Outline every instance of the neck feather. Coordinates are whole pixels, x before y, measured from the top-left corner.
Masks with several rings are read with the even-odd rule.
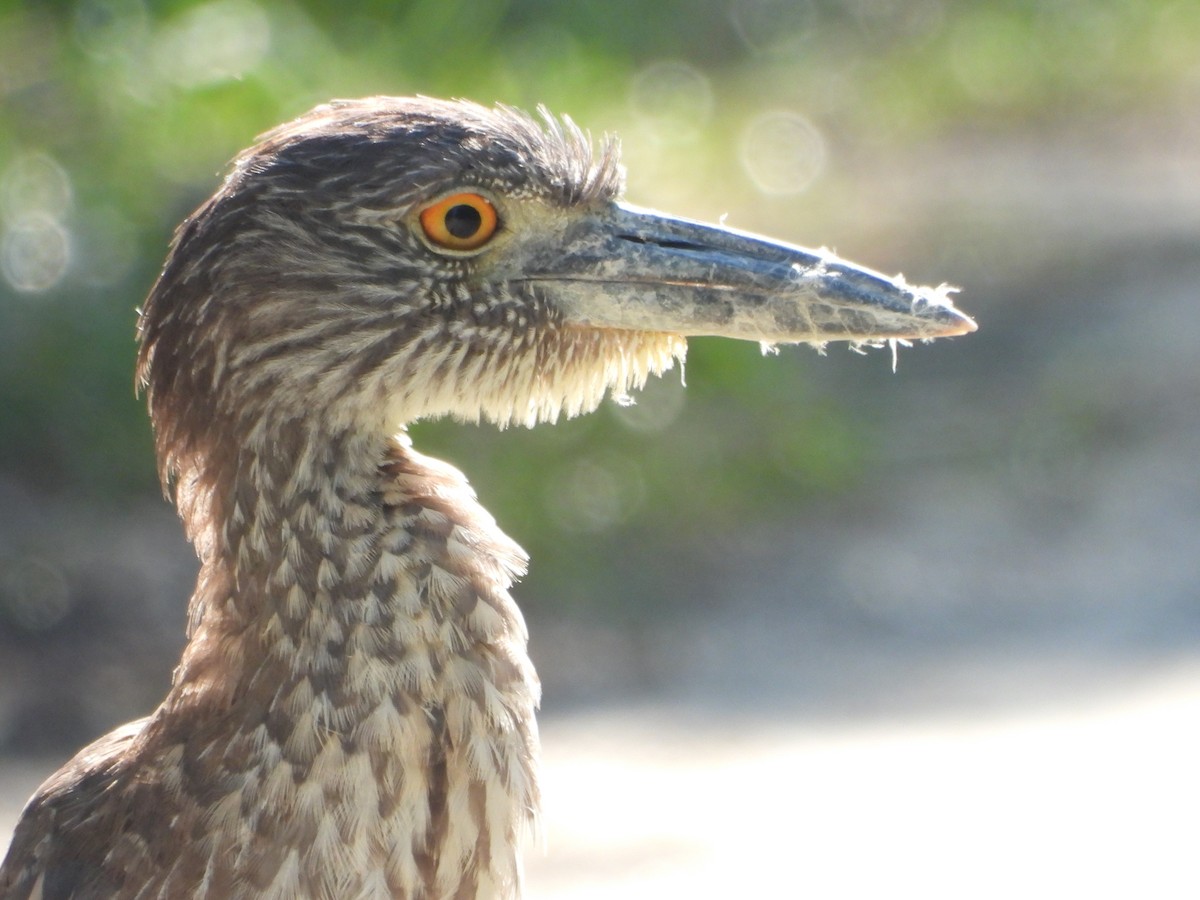
[[[151,729],[190,760],[183,768],[194,795],[241,775],[237,846],[262,847],[262,859],[243,852],[237,859],[251,873],[274,864],[279,878],[337,888],[329,895],[347,895],[347,885],[383,884],[398,896],[505,895],[518,883],[518,844],[537,808],[535,708],[540,688],[526,653],[526,628],[507,588],[524,571],[526,556],[481,508],[461,472],[413,451],[405,438],[317,435],[299,424],[260,446],[247,443],[204,493],[217,520],[191,530],[204,539],[202,569],[191,609],[190,639],[172,689]],[[278,847],[296,841],[299,863],[285,868]],[[294,837],[316,835],[310,846]]]

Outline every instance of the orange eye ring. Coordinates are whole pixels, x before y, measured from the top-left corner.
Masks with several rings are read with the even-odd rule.
[[[450,195],[421,211],[419,219],[425,237],[436,247],[454,251],[470,251],[480,248],[492,238],[498,228],[498,217],[495,208],[489,200],[476,193],[464,192]]]

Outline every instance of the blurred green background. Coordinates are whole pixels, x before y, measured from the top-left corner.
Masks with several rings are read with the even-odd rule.
[[[962,285],[959,304],[981,322],[977,335],[901,352],[895,376],[888,355],[790,349],[765,361],[753,345],[694,340],[682,391],[677,373],[651,385],[635,405],[525,432],[423,422],[413,432],[420,448],[460,465],[503,527],[532,553],[532,572],[517,594],[529,616],[549,712],[626,697],[784,707],[813,715],[866,714],[903,703],[1012,704],[1194,658],[1200,650],[1197,319],[1200,214],[1200,4],[1162,0],[944,2],[940,0],[781,0],[297,2],[282,0],[0,2],[0,754],[62,753],[160,699],[180,644],[194,563],[155,480],[149,426],[132,386],[134,310],[152,283],[174,226],[216,187],[227,160],[264,130],[332,97],[420,93],[552,108],[593,131],[621,135],[631,201],[817,246],[918,282]]]
[[[410,2],[0,0],[0,842],[30,788],[79,744],[155,706],[177,657],[196,563],[155,480],[149,426],[132,384],[134,310],[152,283],[174,226],[215,188],[229,159],[264,130],[334,96],[425,93],[548,108],[622,139],[631,201],[816,246],[920,283],[955,283],[979,333],[901,352],[896,375],[888,354],[788,348],[765,360],[755,345],[693,340],[683,390],[677,372],[649,386],[635,405],[525,432],[423,422],[413,430],[419,448],[460,465],[500,524],[532,553],[532,571],[516,593],[530,620],[532,653],[544,680],[549,763],[571,757],[560,723],[612,709],[647,713],[633,745],[650,747],[674,721],[687,754],[779,727],[906,722],[921,716],[1065,717],[1140,691],[1081,746],[1069,742],[1074,726],[1032,733],[1025,767],[998,781],[1020,741],[1004,730],[993,757],[955,742],[949,755],[882,756],[832,782],[828,810],[798,776],[812,763],[785,755],[728,778],[764,777],[763,797],[835,816],[873,770],[871,813],[846,828],[853,835],[885,813],[871,849],[896,848],[895,865],[922,858],[921,834],[1017,881],[996,896],[1030,896],[1020,879],[1031,859],[1059,869],[1070,896],[1196,896],[1146,887],[1147,872],[1172,885],[1195,864],[1162,848],[1194,845],[1195,760],[1200,656],[1200,326],[1200,4],[1178,0],[742,0]],[[850,872],[816,833],[809,863],[830,860],[832,885]],[[926,793],[891,804],[887,789],[920,783]],[[1098,781],[1126,804],[1089,806]],[[617,732],[605,725],[578,738],[589,749]],[[922,829],[885,823],[927,809]],[[923,762],[957,760],[960,782]],[[993,784],[997,796],[969,805],[978,783]],[[689,781],[669,808],[700,796]],[[1006,847],[1002,866],[978,847]],[[956,889],[926,896],[990,896]]]

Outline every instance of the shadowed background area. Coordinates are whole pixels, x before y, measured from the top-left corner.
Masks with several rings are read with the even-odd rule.
[[[1200,221],[1200,9],[1191,3],[1106,0],[1085,3],[765,0],[640,3],[295,2],[0,2],[0,848],[28,792],[82,743],[151,709],[163,694],[181,644],[196,562],[155,480],[149,425],[132,387],[134,310],[153,281],[172,228],[215,188],[226,161],[265,129],[334,96],[420,93],[551,108],[623,139],[630,201],[818,246],[919,283],[957,283],[979,333],[901,353],[895,376],[888,355],[788,348],[764,361],[755,346],[694,339],[682,390],[677,374],[651,384],[634,405],[526,432],[424,422],[413,431],[418,448],[461,466],[498,522],[532,554],[532,572],[518,590],[544,684],[547,850],[530,860],[531,897],[792,895],[865,896],[907,884],[930,896],[1195,896],[1200,737],[1200,369],[1196,365]]]

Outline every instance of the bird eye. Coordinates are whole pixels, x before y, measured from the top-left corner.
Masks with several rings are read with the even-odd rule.
[[[426,208],[420,213],[419,220],[426,238],[436,246],[450,250],[468,251],[480,248],[494,235],[498,224],[498,217],[494,206],[483,196],[473,193],[458,193],[449,196]]]

